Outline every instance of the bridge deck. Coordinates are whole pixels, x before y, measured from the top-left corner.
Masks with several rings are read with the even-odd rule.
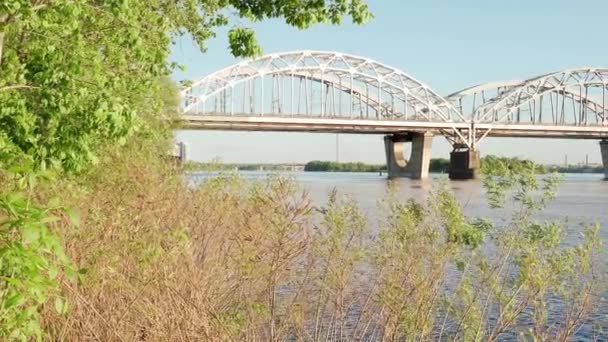
[[[402,132],[423,132],[430,131],[440,135],[454,130],[467,131],[471,129],[471,123],[463,122],[455,122],[403,121],[325,118],[296,117],[286,116],[254,116],[196,115],[183,115],[184,129],[222,130],[259,131],[310,132],[335,133],[374,134],[388,134]],[[485,123],[475,123],[474,127],[478,135],[488,130],[487,136],[500,137],[527,137],[552,138],[597,139],[608,138],[608,126],[581,126],[567,125],[561,126],[547,125]]]

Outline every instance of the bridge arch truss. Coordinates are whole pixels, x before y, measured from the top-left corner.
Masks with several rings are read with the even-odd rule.
[[[591,138],[604,137],[608,134],[608,69],[600,68],[580,68],[551,73],[521,81],[492,82],[468,88],[447,96],[450,101],[466,115],[476,127],[476,135],[475,142],[478,142],[490,133],[502,130],[504,135],[508,135],[507,130],[517,135],[526,130],[530,136],[536,135],[555,137],[573,135],[580,138],[587,137]]]
[[[325,131],[368,133],[432,132],[444,135],[453,143],[473,148],[487,136],[573,137],[608,139],[608,68],[580,68],[551,73],[524,80],[488,83],[468,88],[444,97],[405,72],[370,59],[343,53],[307,50],[272,54],[241,62],[208,75],[190,85],[181,91],[181,105],[185,116],[206,122],[206,127],[228,128],[257,130],[265,124],[278,130]]]
[[[298,51],[266,55],[256,59],[241,62],[206,76],[182,91],[182,107],[186,115],[213,116],[327,119],[362,120],[380,122],[410,122],[425,128],[425,122],[436,123],[435,128],[468,144],[468,137],[460,133],[467,123],[467,118],[449,101],[435,92],[428,86],[402,71],[366,58],[335,52],[311,51]]]

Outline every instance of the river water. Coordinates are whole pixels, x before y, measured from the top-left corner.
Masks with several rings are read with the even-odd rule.
[[[373,218],[377,216],[377,202],[386,196],[389,186],[396,187],[399,198],[404,200],[411,198],[422,200],[432,188],[444,181],[462,204],[466,214],[473,216],[489,217],[500,220],[505,213],[488,208],[485,199],[485,194],[480,180],[458,181],[448,181],[445,175],[434,174],[427,180],[419,180],[401,179],[389,181],[382,175],[371,173],[316,173],[304,172],[291,174],[304,189],[308,190],[314,202],[321,204],[326,201],[328,193],[335,187],[339,192],[352,196],[369,216]],[[600,223],[602,227],[601,234],[604,239],[608,239],[608,181],[603,181],[603,174],[565,174],[561,182],[556,198],[543,213],[543,219],[568,222],[570,226],[577,225],[582,222],[590,224],[596,222]],[[249,177],[263,177],[262,173],[250,173]]]
[[[307,172],[280,172],[279,174],[294,178],[303,190],[307,191],[315,206],[322,206],[326,203],[329,193],[334,189],[355,199],[368,219],[372,232],[377,231],[379,215],[378,202],[386,197],[390,187],[398,193],[398,198],[403,200],[410,199],[423,200],[434,187],[444,182],[462,204],[467,215],[488,218],[496,222],[504,221],[507,215],[504,211],[492,210],[487,206],[481,180],[459,181],[448,181],[446,175],[432,174],[428,180],[419,180],[401,179],[390,181],[384,176],[374,173]],[[564,174],[556,198],[542,213],[541,220],[561,221],[568,229],[565,243],[569,245],[580,242],[582,225],[598,223],[601,227],[600,234],[604,241],[608,241],[608,181],[604,181],[602,174]],[[575,340],[588,340],[591,326],[601,320],[604,327],[608,316],[608,304],[602,299],[601,310],[577,332]],[[246,179],[263,179],[269,174],[265,172],[240,172],[239,174]],[[197,179],[209,176],[209,173],[193,173],[190,178],[195,184]],[[606,335],[602,334],[603,338],[608,338]]]
[[[441,174],[432,174],[428,180],[399,179],[390,181],[384,176],[374,173],[320,172],[280,172],[279,174],[294,178],[304,191],[308,192],[315,205],[322,206],[327,200],[329,193],[334,189],[343,194],[348,195],[355,199],[368,217],[372,226],[378,215],[378,202],[386,197],[390,187],[396,189],[399,198],[405,200],[411,198],[419,200],[424,199],[430,190],[444,182],[460,201],[467,215],[493,218],[499,220],[504,217],[504,212],[492,210],[486,204],[484,191],[480,180],[458,181],[448,181],[446,176]],[[603,181],[603,174],[564,174],[556,198],[543,213],[543,219],[567,222],[569,226],[576,226],[583,222],[590,224],[597,222],[602,225],[601,234],[604,239],[608,239],[608,181]],[[263,179],[269,174],[265,172],[252,172],[242,171],[238,174],[247,179]],[[203,173],[195,173],[190,177],[194,180],[209,174]]]

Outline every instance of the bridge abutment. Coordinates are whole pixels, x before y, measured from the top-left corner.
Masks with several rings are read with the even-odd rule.
[[[605,139],[600,141],[600,147],[603,165],[604,170],[605,180],[608,180],[608,139]]]
[[[480,156],[479,151],[472,149],[465,145],[455,144],[453,150],[450,154],[450,159],[449,178],[452,180],[465,180],[478,178],[480,166]]]
[[[401,178],[424,179],[428,178],[432,144],[433,136],[431,133],[408,133],[404,134],[395,134],[384,136],[385,149],[388,173],[388,178]],[[405,144],[411,141],[411,152],[409,160],[406,160],[404,155],[405,149]]]

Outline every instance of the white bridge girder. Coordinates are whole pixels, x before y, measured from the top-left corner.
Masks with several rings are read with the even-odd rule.
[[[333,52],[311,51],[292,52],[272,54],[249,61],[245,61],[206,76],[182,91],[182,107],[185,114],[203,117],[221,116],[248,117],[275,117],[345,119],[355,122],[373,121],[374,126],[380,122],[416,122],[441,123],[445,127],[443,133],[467,144],[471,143],[469,136],[461,134],[460,126],[468,121],[449,101],[418,80],[399,70],[366,58]]]
[[[204,77],[180,92],[183,117],[189,128],[198,129],[265,130],[282,131],[331,132],[383,134],[406,132],[429,132],[446,136],[452,142],[473,148],[487,136],[540,137],[589,139],[608,138],[608,116],[606,112],[608,69],[594,68],[573,69],[544,75],[521,81],[495,82],[468,88],[444,97],[439,95],[423,83],[399,70],[366,58],[335,52],[311,51],[298,51],[272,54],[239,63]]]

